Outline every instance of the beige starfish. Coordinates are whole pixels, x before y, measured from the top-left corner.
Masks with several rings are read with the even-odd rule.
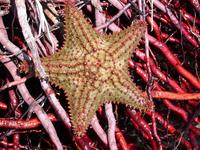
[[[66,4],[65,13],[65,31],[66,33],[64,46],[54,55],[42,59],[42,62],[52,82],[64,89],[67,94],[70,108],[71,121],[76,135],[80,136],[85,132],[89,125],[91,120],[99,106],[107,102],[122,103],[142,111],[148,110],[152,110],[153,106],[152,102],[142,95],[142,93],[133,82],[129,74],[128,67],[128,59],[130,59],[132,51],[136,48],[141,38],[144,34],[146,26],[145,22],[139,21],[135,22],[135,24],[121,32],[110,35],[104,34],[98,34],[86,20],[81,12],[76,7],[71,4]]]

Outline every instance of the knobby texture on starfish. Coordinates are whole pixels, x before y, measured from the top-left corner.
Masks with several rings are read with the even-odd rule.
[[[137,109],[141,111],[152,110],[153,106],[152,102],[142,95],[142,93],[133,82],[129,74],[128,67],[128,59],[130,59],[132,52],[137,46],[145,31],[146,25],[144,22],[140,21],[135,22],[132,26],[118,33],[115,33],[111,35],[103,34],[98,34],[86,20],[81,12],[73,4],[66,4],[65,13],[65,41],[63,47],[56,54],[42,59],[42,62],[52,82],[64,89],[67,94],[70,110],[71,120],[75,134],[80,136],[85,132],[89,125],[91,120],[99,106],[107,102],[122,103]]]

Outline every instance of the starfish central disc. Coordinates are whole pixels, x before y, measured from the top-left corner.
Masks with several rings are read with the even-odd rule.
[[[103,34],[98,34],[86,20],[81,12],[71,4],[67,3],[65,10],[65,30],[66,34],[65,38],[65,42],[61,50],[52,56],[42,58],[42,63],[52,82],[64,89],[67,94],[70,110],[71,120],[75,134],[80,136],[85,132],[89,125],[91,120],[99,106],[107,102],[122,103],[142,111],[153,109],[153,103],[145,97],[143,95],[141,90],[139,90],[133,82],[129,74],[128,67],[128,60],[130,59],[132,51],[136,48],[141,38],[144,34],[146,26],[145,22],[139,21],[135,22],[135,24],[128,28],[118,33],[115,33],[111,35]]]
[[[110,78],[115,67],[115,64],[113,59],[110,55],[112,54],[107,53],[107,55],[104,49],[101,49],[96,52],[90,53],[92,54],[87,54],[85,58],[85,75],[88,79],[89,80],[93,80],[93,82],[97,81],[97,80],[102,83],[106,82]]]

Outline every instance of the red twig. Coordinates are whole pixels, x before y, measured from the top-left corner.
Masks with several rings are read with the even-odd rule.
[[[199,148],[199,144],[195,136],[192,132],[190,132],[189,137],[190,137],[193,148],[193,149],[198,150]]]
[[[32,129],[38,127],[40,124],[41,126],[41,123],[37,118],[28,120],[17,120],[6,118],[0,118],[0,127],[2,128],[6,128],[21,129]],[[48,114],[49,119],[54,122],[57,121],[57,120],[53,114]]]
[[[197,11],[200,16],[200,2],[199,4],[198,0],[188,0],[193,6]]]
[[[19,107],[18,108],[19,102],[19,101],[14,90],[13,89],[9,89],[8,94],[9,92],[10,99],[10,103],[11,107],[15,114],[15,118],[18,119],[22,116],[22,113]]]
[[[128,150],[128,145],[120,129],[118,128],[117,127],[115,133],[117,141],[120,143],[120,146],[122,150]]]
[[[147,138],[146,139],[150,141],[152,145],[153,150],[157,150],[156,142],[155,142],[153,137],[152,134],[151,130],[149,126],[146,122],[140,115],[139,113],[134,113],[129,109],[127,109],[127,112],[131,119],[133,119],[136,124],[137,122],[137,125],[139,130],[145,134],[142,134],[146,136],[143,136]]]
[[[14,134],[13,137],[13,147],[15,150],[19,150],[20,148],[20,134]]]
[[[183,119],[183,120],[187,121],[188,117],[187,112],[180,107],[176,106],[169,101],[167,100],[163,100],[163,103],[171,110],[180,115]],[[142,77],[145,82],[147,82],[148,78],[147,73],[138,66],[136,67],[133,62],[129,61],[129,66],[134,69],[136,69],[137,73]],[[159,83],[155,82],[154,83],[153,87],[154,86],[156,90],[160,90],[161,92],[162,88],[157,84]]]
[[[89,150],[98,149],[96,147],[90,139],[85,133],[82,137],[80,137],[74,136],[74,139],[76,143],[78,148],[81,149],[85,150]]]
[[[155,138],[156,138],[158,145],[159,146],[157,146],[159,150],[162,150],[163,149],[163,145],[162,145],[160,137],[157,132],[157,125],[155,116],[155,112],[152,112],[151,116],[152,122],[153,133]]]
[[[165,120],[164,119],[160,114],[156,113],[154,113],[155,117],[158,121],[159,123],[163,125],[163,127],[167,129],[171,134],[173,134],[177,131],[176,130],[170,123]],[[147,113],[150,117],[152,114],[151,112],[147,112]]]
[[[151,20],[153,19],[149,16],[146,17],[148,23],[152,26],[154,34],[155,34],[156,38],[160,41],[161,41],[161,31],[157,23],[153,20]]]
[[[152,91],[152,96],[155,98],[160,98],[174,100],[200,100],[200,93],[176,93],[164,91]]]
[[[6,104],[2,102],[0,102],[0,109],[2,110],[6,110],[8,108]]]
[[[183,23],[178,21],[178,20],[172,12],[168,7],[169,6],[167,6],[163,4],[159,1],[158,0],[154,0],[153,2],[155,6],[159,8],[159,9],[165,13],[167,13],[173,24],[182,32],[185,37],[193,46],[197,48],[198,46],[199,48],[199,45],[195,39],[184,29],[186,28],[183,28],[182,24]]]
[[[62,145],[58,137],[55,129],[53,125],[49,119],[47,115],[37,102],[35,102],[35,101],[31,95],[30,96],[29,92],[24,84],[23,83],[17,86],[17,87],[22,96],[27,104],[31,107],[36,114],[39,119],[42,123],[44,128],[45,128],[56,147],[62,149]],[[4,63],[5,66],[9,71],[14,80],[19,80],[20,78],[17,74],[17,68],[14,64],[14,63],[10,61],[10,59],[5,57],[5,58],[0,59],[1,62]]]
[[[197,79],[197,78],[184,68],[183,67],[178,59],[178,58],[175,57],[167,46],[167,45],[159,41],[152,36],[150,35],[148,35],[149,40],[151,44],[158,48],[164,55],[166,58],[180,74],[189,80],[196,88],[200,89],[200,83]]]
[[[181,11],[180,12],[182,16],[183,16],[185,20],[192,21],[190,22],[200,24],[200,19],[196,17],[196,18],[191,15],[192,14],[187,13],[185,9],[183,8],[179,10]]]
[[[166,42],[169,41],[171,42],[180,44],[180,40],[176,38],[172,37],[174,36],[170,36],[167,34],[162,32],[161,35],[162,39],[166,40]]]
[[[179,85],[177,84],[178,83],[166,75],[166,73],[164,73],[159,69],[151,58],[149,58],[149,61],[152,72],[163,81],[167,83],[172,86],[172,87],[175,91],[182,92],[183,92],[183,91]],[[137,57],[139,57],[141,60],[146,61],[145,58],[145,54],[142,52],[138,50],[135,52],[135,53]]]

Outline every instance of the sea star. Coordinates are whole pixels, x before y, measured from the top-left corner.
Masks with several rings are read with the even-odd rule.
[[[91,120],[99,106],[100,106],[107,102],[122,103],[142,111],[154,109],[151,101],[146,98],[133,82],[129,74],[128,67],[128,60],[130,59],[132,51],[136,48],[145,31],[146,25],[143,21],[138,21],[130,27],[118,33],[115,33],[111,35],[103,34],[98,34],[87,21],[84,17],[81,11],[78,10],[75,6],[67,2],[65,10],[65,24],[64,28],[66,33],[64,45],[56,54],[42,59],[42,63],[52,82],[61,87],[67,94],[70,110],[71,120],[75,134],[80,136],[85,132],[89,125]]]

